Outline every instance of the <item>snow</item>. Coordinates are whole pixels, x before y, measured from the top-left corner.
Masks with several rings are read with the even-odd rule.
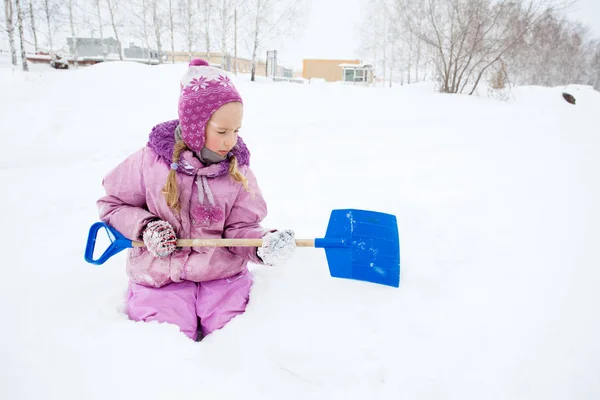
[[[265,227],[294,229],[298,238],[323,237],[331,209],[360,208],[392,213],[398,217],[402,264],[400,289],[330,277],[322,249],[299,248],[293,258],[281,267],[252,266],[255,282],[247,312],[199,343],[191,342],[174,325],[130,322],[123,312],[123,298],[127,285],[123,252],[99,267],[84,263],[83,252],[89,226],[97,220],[96,199],[102,195],[101,178],[118,162],[145,144],[152,125],[176,117],[179,82],[186,65],[149,66],[128,62],[114,62],[62,72],[37,64],[29,75],[8,66],[6,55],[0,55],[0,181],[3,185],[0,210],[4,256],[0,289],[0,399],[177,399],[181,398],[260,399],[591,399],[600,398],[600,254],[599,118],[600,94],[587,87],[557,88],[525,87],[515,89],[510,101],[433,93],[428,83],[386,89],[327,84],[311,85],[274,84],[263,80],[251,84],[246,74],[237,79],[246,106],[242,136],[252,152],[252,165],[270,208]],[[576,97],[577,105],[568,104],[561,95],[566,89]]]

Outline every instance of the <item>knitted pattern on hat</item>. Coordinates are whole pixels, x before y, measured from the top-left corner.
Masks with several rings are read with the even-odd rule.
[[[178,112],[182,133],[182,137],[187,146],[195,152],[200,152],[204,146],[206,125],[214,112],[223,105],[232,102],[242,102],[241,96],[229,78],[226,72],[218,68],[212,67],[205,61],[201,59],[195,59],[190,62],[189,66],[180,83],[181,90],[179,100]]]

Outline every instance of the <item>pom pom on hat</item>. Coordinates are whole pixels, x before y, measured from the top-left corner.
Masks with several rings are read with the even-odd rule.
[[[192,66],[209,66],[209,63],[206,61],[202,59],[196,58],[198,59],[193,59],[189,64],[190,68]]]
[[[182,139],[190,149],[196,152],[200,152],[204,146],[206,125],[215,111],[222,106],[230,102],[242,102],[241,96],[229,78],[226,72],[218,68],[212,67],[204,59],[195,59],[190,62],[187,70],[181,80],[181,89],[178,110]]]

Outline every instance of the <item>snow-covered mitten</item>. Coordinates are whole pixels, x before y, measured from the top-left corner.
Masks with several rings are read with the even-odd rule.
[[[175,232],[171,224],[166,221],[160,220],[149,222],[143,232],[143,240],[149,252],[156,257],[164,257],[172,253],[176,248],[176,240],[177,240]]]
[[[294,232],[291,230],[270,232],[263,236],[263,245],[257,249],[257,254],[266,265],[275,265],[283,263],[291,257],[296,247]]]

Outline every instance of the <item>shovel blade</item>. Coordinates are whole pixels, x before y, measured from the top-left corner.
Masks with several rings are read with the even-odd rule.
[[[352,209],[332,210],[325,238],[315,240],[315,247],[324,247],[331,275],[333,277],[364,281],[395,287],[399,287],[400,271],[400,256],[399,237],[396,217],[393,215],[374,211]]]

